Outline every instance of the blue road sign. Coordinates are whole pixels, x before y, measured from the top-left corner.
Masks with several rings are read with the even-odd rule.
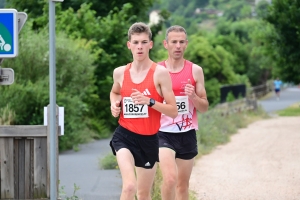
[[[17,10],[13,9],[0,9],[0,58],[12,58],[17,56],[18,52],[18,14]]]

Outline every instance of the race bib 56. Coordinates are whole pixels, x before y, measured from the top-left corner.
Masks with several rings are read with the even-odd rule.
[[[176,102],[178,110],[178,114],[188,114],[189,112],[188,96],[175,96],[176,100]]]

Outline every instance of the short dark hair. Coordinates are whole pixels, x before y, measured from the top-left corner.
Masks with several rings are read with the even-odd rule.
[[[186,35],[187,38],[187,33],[185,29],[181,26],[177,25],[175,25],[170,27],[166,30],[165,40],[168,41],[168,34],[171,32],[184,32]]]
[[[151,30],[149,26],[142,22],[137,22],[133,24],[132,24],[128,31],[128,38],[129,42],[131,40],[131,36],[134,34],[139,33],[144,33],[148,34],[149,38],[149,40],[152,40],[152,34]]]

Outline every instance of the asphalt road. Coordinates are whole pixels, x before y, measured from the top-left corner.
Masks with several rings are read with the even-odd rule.
[[[300,102],[300,88],[294,87],[290,87],[285,89],[281,92],[280,98],[281,99],[277,100],[275,94],[274,92],[273,96],[265,100],[259,101],[259,104],[261,104],[265,111],[269,113],[283,109],[290,105],[295,103]]]
[[[80,146],[80,151],[76,152],[72,150],[60,153],[59,158],[59,169],[60,189],[63,185],[66,197],[73,195],[74,187],[74,183],[81,188],[75,194],[80,198],[84,200],[118,200],[121,192],[122,182],[119,170],[103,170],[99,169],[98,164],[99,160],[111,152],[109,145],[109,139],[105,139],[85,144]],[[259,101],[263,108],[269,113],[283,109],[292,104],[300,101],[300,88],[293,87],[295,88],[288,88],[281,92],[281,99],[277,101],[275,95],[265,100]]]
[[[73,195],[74,189],[74,183],[81,188],[75,193],[78,197],[84,200],[118,200],[120,195],[121,191],[122,184],[121,177],[119,170],[101,170],[98,166],[99,159],[104,157],[111,152],[109,145],[109,139],[105,139],[96,141],[86,144],[80,146],[80,151],[76,152],[72,150],[60,153],[59,158],[59,170],[60,188],[64,187],[63,191],[67,194],[65,197],[69,197]],[[63,200],[65,196],[61,196]]]

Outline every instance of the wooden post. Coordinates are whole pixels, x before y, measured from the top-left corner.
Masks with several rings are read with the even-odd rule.
[[[1,172],[1,196],[0,198],[3,199],[8,198],[6,199],[14,198],[14,165],[13,160],[14,162],[13,155],[13,150],[14,152],[13,145],[13,138],[0,138],[0,145],[1,149],[0,154],[1,164],[0,168]],[[6,177],[5,178],[5,179],[2,178]]]

